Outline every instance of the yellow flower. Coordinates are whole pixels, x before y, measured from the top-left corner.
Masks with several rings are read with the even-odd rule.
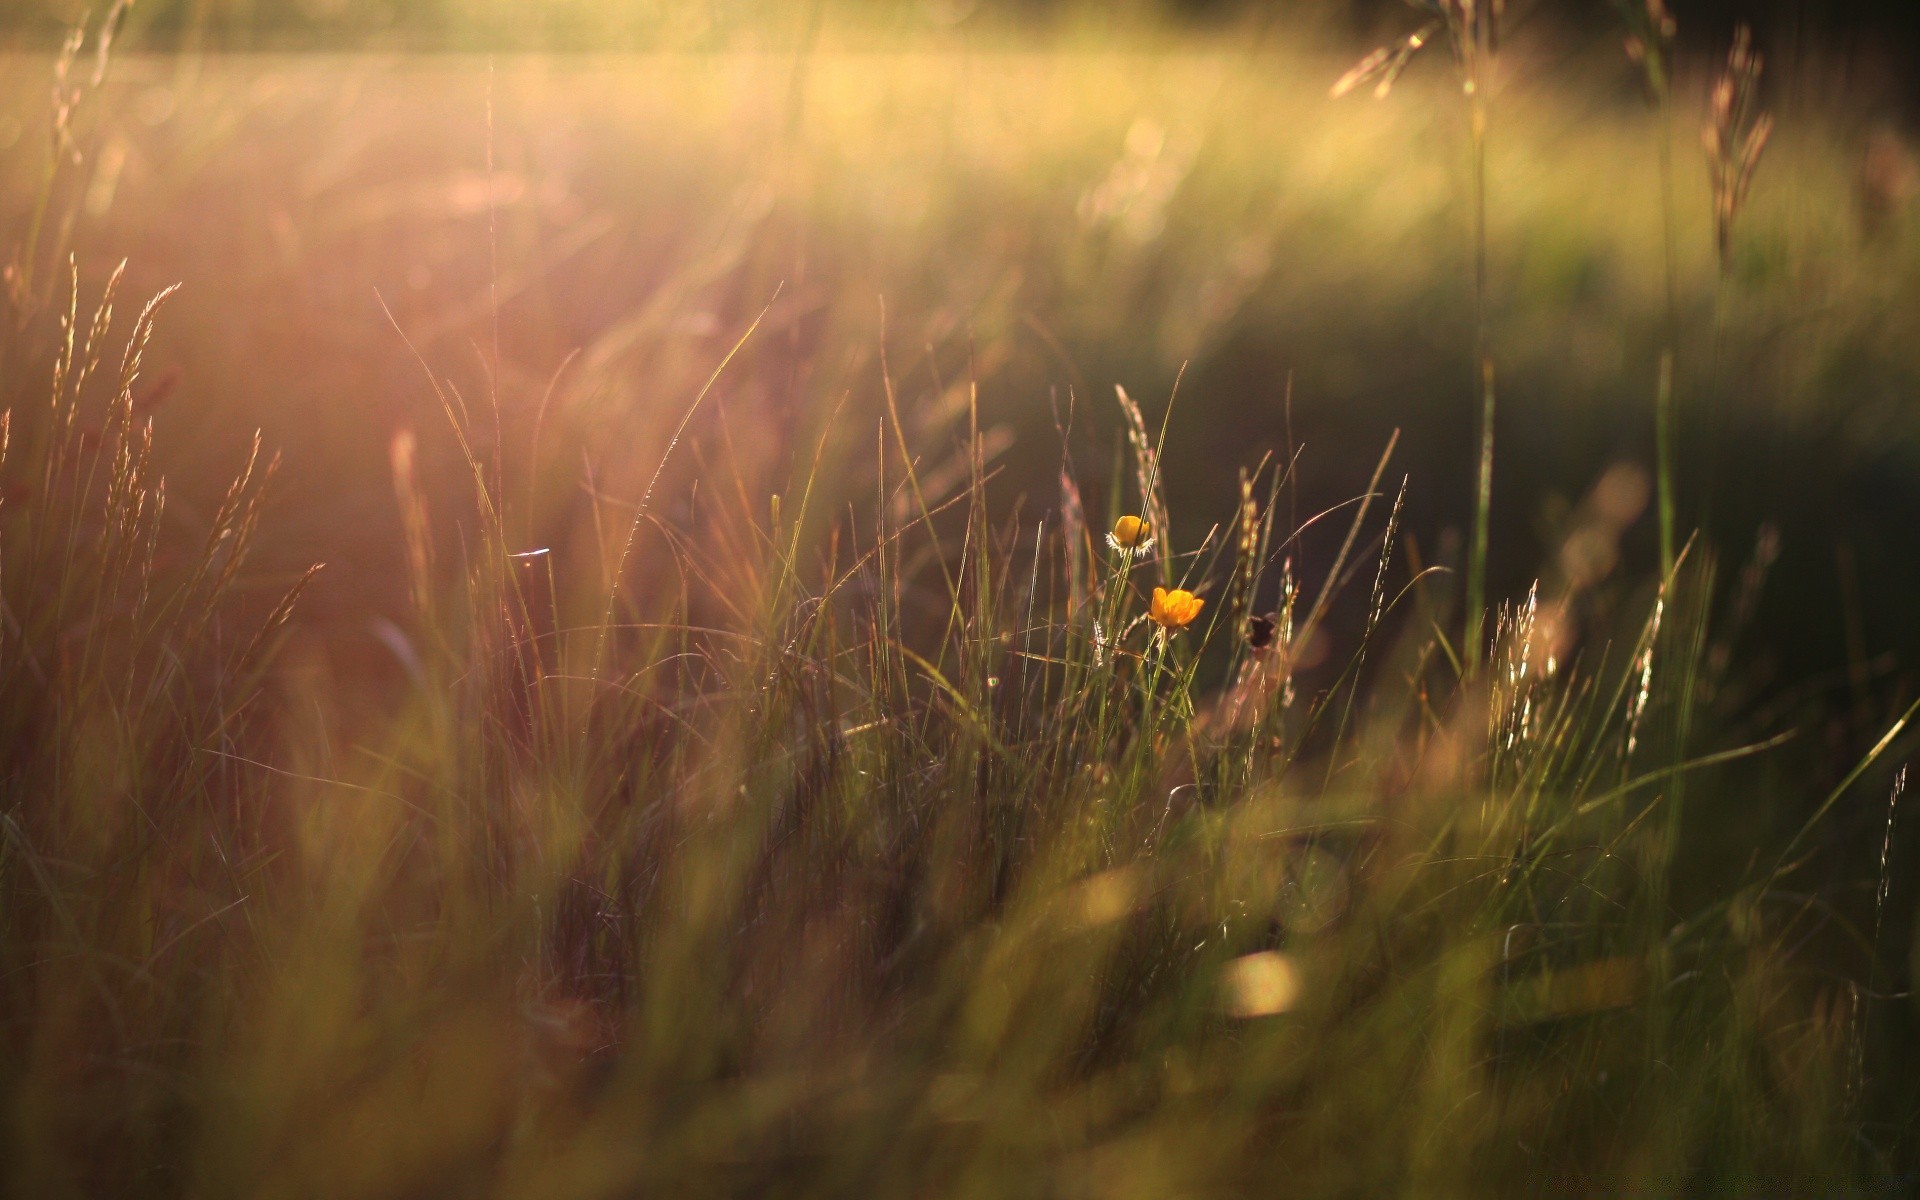
[[[1168,590],[1157,586],[1154,590],[1149,616],[1152,620],[1166,630],[1178,629],[1190,624],[1200,613],[1206,601],[1183,589]]]
[[[1125,514],[1117,520],[1107,539],[1109,545],[1115,550],[1124,554],[1145,554],[1153,548],[1154,540],[1151,524],[1139,516]]]

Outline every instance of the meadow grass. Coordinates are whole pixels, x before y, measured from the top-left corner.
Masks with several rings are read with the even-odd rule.
[[[518,304],[515,267],[552,229],[501,203],[504,158],[467,217],[506,268],[481,271],[473,305],[447,316],[384,289],[365,315],[381,384],[415,398],[313,417],[336,441],[198,452],[231,459],[220,484],[162,481],[172,419],[150,364],[173,321],[218,379],[218,313],[199,315],[191,289],[129,301],[130,274],[83,273],[75,253],[115,226],[89,211],[98,159],[59,159],[40,185],[53,221],[11,278],[0,504],[0,1014],[5,1188],[27,1195],[894,1195],[1864,1194],[1908,1168],[1898,1067],[1885,1060],[1903,973],[1884,929],[1898,808],[1882,808],[1909,719],[1895,712],[1859,748],[1793,755],[1806,731],[1757,720],[1738,642],[1774,552],[1724,571],[1705,538],[1672,548],[1670,570],[1636,563],[1633,532],[1662,488],[1624,460],[1572,493],[1538,549],[1532,584],[1493,608],[1482,637],[1463,589],[1412,533],[1432,484],[1408,478],[1412,437],[1335,457],[1347,496],[1337,505],[1304,491],[1314,448],[1245,460],[1175,451],[1245,399],[1076,384],[1020,414],[989,395],[1019,380],[1014,342],[1029,303],[992,299],[1019,264],[1048,264],[1082,346],[1099,330],[1144,331],[1184,355],[1264,317],[1245,295],[1200,322],[1155,290],[1185,255],[1205,278],[1256,220],[1221,220],[1234,180],[1321,168],[1281,203],[1306,224],[1349,203],[1368,211],[1324,226],[1317,271],[1396,229],[1436,218],[1407,195],[1369,196],[1341,146],[1395,134],[1390,108],[1285,138],[1306,86],[1252,80],[1218,59],[823,59],[808,66],[807,112],[764,58],[688,73],[711,92],[659,101],[694,122],[770,103],[759,201],[716,218],[705,252],[670,260],[655,293],[576,355],[539,353],[596,309]],[[1040,249],[978,259],[981,303],[970,339],[949,290],[898,301],[868,324],[846,298],[870,262],[784,277],[812,229],[865,231],[880,260],[921,247],[961,273],[977,244],[1031,219]],[[1178,124],[1155,133],[1102,89],[1214,79],[1227,124],[1292,86],[1295,108],[1178,169]],[[972,104],[971,74],[1009,85],[1068,74],[1067,99],[1021,119],[946,120],[949,177],[909,165],[935,122],[892,124],[881,109]],[[1670,262],[1660,190],[1610,199],[1634,262]],[[391,513],[324,537],[274,514],[274,490]],[[1382,273],[1360,291],[1414,304],[1453,259]],[[1544,357],[1524,290],[1486,335]],[[1878,863],[1839,861],[1839,817],[1868,811]],[[301,243],[326,225],[287,217],[277,252],[295,271],[326,269]],[[381,649],[377,670],[339,652],[306,601]],[[1079,182],[1067,214],[1011,153]],[[483,97],[503,108],[547,84],[488,72]],[[341,189],[371,223],[417,200]],[[1739,857],[1699,823],[1741,822]],[[952,180],[967,178],[1008,213],[988,216]],[[264,71],[263,106],[300,68]]]
[[[1396,567],[1394,535],[1404,493],[1366,492],[1329,580],[1287,580],[1264,647],[1240,633],[1294,532],[1274,522],[1285,474],[1253,473],[1229,531],[1185,549],[1168,532],[1146,422],[1128,409],[1157,545],[1138,557],[1106,545],[1098,516],[996,520],[975,436],[969,476],[950,496],[928,496],[893,427],[881,431],[873,524],[807,540],[808,479],[766,511],[720,492],[698,526],[678,529],[640,505],[596,504],[597,539],[570,551],[518,550],[514,495],[474,456],[456,588],[440,587],[432,519],[403,439],[391,459],[416,567],[411,646],[419,679],[378,740],[342,752],[307,713],[324,695],[262,700],[257,666],[292,597],[260,621],[224,629],[221,593],[242,568],[257,494],[243,476],[200,556],[166,572],[153,563],[160,502],[132,401],[142,321],[98,443],[38,451],[48,499],[8,523],[10,756],[5,950],[13,1009],[11,1184],[23,1194],[114,1191],[275,1194],[1068,1193],[1477,1191],[1510,1187],[1647,1192],[1760,1183],[1835,1184],[1868,1167],[1852,1142],[1851,995],[1812,985],[1788,948],[1805,906],[1769,873],[1676,924],[1645,892],[1669,848],[1648,832],[1671,782],[1763,746],[1677,763],[1665,744],[1705,646],[1704,569],[1691,565],[1618,629],[1590,628],[1585,597],[1647,483],[1623,470],[1582,509],[1580,565],[1501,615],[1487,672],[1463,685],[1435,614],[1438,584]],[[1330,688],[1298,691],[1288,663],[1341,602],[1363,606],[1367,632]],[[1162,579],[1208,595],[1199,620],[1162,630],[1140,593]],[[1230,643],[1224,689],[1199,690],[1193,666],[1209,643]],[[87,391],[85,341],[59,373],[66,397]]]

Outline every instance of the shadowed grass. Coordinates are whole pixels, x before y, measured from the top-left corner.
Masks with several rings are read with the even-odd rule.
[[[1331,605],[1363,605],[1365,636],[1331,684],[1299,691],[1291,670],[1325,607],[1254,646],[1245,618],[1291,544],[1271,466],[1248,476],[1233,521],[1189,550],[1122,555],[1086,526],[999,519],[975,432],[957,492],[929,494],[908,443],[880,430],[873,505],[809,537],[812,467],[765,513],[716,495],[691,525],[597,496],[568,547],[521,548],[509,535],[524,501],[474,456],[463,517],[427,511],[407,438],[392,457],[419,577],[407,640],[419,680],[375,741],[346,744],[329,734],[324,690],[253,702],[260,632],[230,633],[228,589],[257,511],[244,476],[198,559],[157,565],[142,426],[129,418],[145,316],[90,451],[36,437],[50,498],[7,519],[9,773],[5,854],[11,1182],[21,1191],[388,1195],[440,1190],[581,1195],[730,1192],[1157,1195],[1287,1187],[1306,1193],[1677,1192],[1788,1180],[1812,1189],[1866,1173],[1849,1115],[1852,1010],[1792,952],[1793,899],[1770,873],[1697,915],[1650,905],[1647,880],[1670,868],[1654,820],[1682,774],[1694,795],[1761,744],[1668,765],[1659,741],[1698,690],[1707,574],[1691,555],[1653,603],[1594,609],[1606,576],[1583,559],[1500,616],[1486,671],[1461,685],[1439,638],[1446,581],[1400,565],[1397,499],[1373,492],[1349,511],[1354,564],[1325,583]],[[1645,502],[1644,478],[1611,476],[1580,511],[1583,546],[1604,551]],[[1143,620],[1148,583],[1240,589],[1169,632]],[[1137,464],[1162,530],[1171,525],[1150,457]],[[448,432],[470,448],[473,431],[449,392]],[[63,355],[64,396],[90,388]],[[1225,687],[1203,687],[1198,664],[1215,658]]]
[[[1002,83],[1070,71],[1051,134],[992,117],[948,122],[949,153],[976,168],[1007,151],[1060,174],[989,177],[1006,212],[986,213],[854,130],[888,128],[877,105],[980,103],[919,59],[816,62],[805,120],[782,108],[766,191],[724,211],[645,303],[535,374],[541,340],[598,310],[511,307],[538,272],[487,280],[455,311],[385,299],[381,382],[409,402],[333,415],[368,456],[306,452],[348,508],[304,517],[392,574],[349,609],[377,641],[383,668],[343,668],[294,618],[315,571],[264,536],[276,460],[253,438],[210,503],[168,501],[147,359],[179,303],[164,292],[128,322],[120,271],[94,285],[72,263],[99,164],[56,154],[7,312],[0,521],[0,1131],[5,1188],[21,1195],[1140,1195],[1832,1194],[1879,1183],[1910,1165],[1899,1080],[1869,1055],[1884,1002],[1893,809],[1888,808],[1874,904],[1852,905],[1830,832],[1908,747],[1910,710],[1831,780],[1796,751],[1811,729],[1757,718],[1732,650],[1773,555],[1765,546],[1729,589],[1704,538],[1637,581],[1630,538],[1662,485],[1616,461],[1547,521],[1533,583],[1479,624],[1466,582],[1422,553],[1417,439],[1390,434],[1332,507],[1303,494],[1299,450],[1195,469],[1173,443],[1245,397],[1078,388],[1017,419],[994,410],[982,378],[1022,345],[1018,265],[1041,263],[1079,328],[1204,350],[1269,310],[1206,286],[1232,237],[1175,197],[1326,162],[1282,211],[1321,220],[1335,254],[1445,209],[1366,191],[1334,151],[1384,136],[1401,156],[1424,144],[1373,109],[1302,143],[1222,140],[1205,170],[1166,126],[1117,126],[1101,87],[1167,87],[1220,70],[1207,56],[1143,70],[1140,59],[995,61]],[[775,279],[811,228],[796,213],[981,274],[974,336],[939,301],[852,316],[855,271]],[[503,169],[461,191],[493,235],[546,245],[545,210],[577,254],[610,229],[569,206],[513,210]],[[1277,87],[1305,110],[1299,87],[1220,75],[1210,137]],[[1635,262],[1673,259],[1632,239],[1660,215],[1656,187],[1618,230]],[[1362,292],[1417,297],[1446,264],[1421,261]],[[1030,216],[1041,251],[971,251]],[[1060,150],[1112,135],[1089,184]],[[1698,826],[1741,813],[1743,862]],[[704,114],[740,64],[693,72]],[[317,270],[291,217],[274,252]],[[372,222],[414,201],[357,194]],[[1165,295],[1214,297],[1200,320]],[[1359,195],[1364,221],[1328,215]]]

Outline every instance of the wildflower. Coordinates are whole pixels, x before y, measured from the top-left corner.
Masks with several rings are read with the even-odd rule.
[[[1169,590],[1155,587],[1149,615],[1156,624],[1169,631],[1188,625],[1198,616],[1206,602],[1189,591],[1182,589]]]
[[[1123,555],[1144,555],[1151,551],[1155,543],[1151,524],[1141,517],[1133,515],[1124,515],[1117,520],[1107,539],[1109,546]]]

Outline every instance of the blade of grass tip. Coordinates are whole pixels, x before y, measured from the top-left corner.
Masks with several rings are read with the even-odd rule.
[[[1920,712],[1920,700],[1916,700],[1888,729],[1868,752],[1827,796],[1779,854],[1762,890],[1769,888],[1788,872],[1787,862],[1804,839],[1843,797],[1888,750]]]
[[[1115,393],[1126,422],[1128,440],[1134,451],[1136,485],[1140,492],[1141,515],[1146,518],[1161,548],[1156,558],[1160,585],[1173,587],[1171,571],[1174,553],[1167,525],[1171,519],[1160,496],[1161,487],[1159,463],[1179,384],[1177,376],[1157,437],[1150,441],[1142,412],[1123,387],[1116,384]]]
[[[527,460],[527,499],[530,513],[537,489],[539,472],[539,455],[546,417],[561,380],[582,354],[581,347],[576,347],[565,356],[549,379],[536,412],[530,439]]]
[[[608,632],[613,622],[613,615],[625,566],[637,537],[637,531],[650,503],[652,494],[674,450],[696,412],[726,369],[755,333],[778,298],[783,285],[778,285],[770,299],[746,330],[717,364],[678,423],[629,523],[621,551],[616,559],[608,590],[608,597],[596,642],[590,678],[597,683],[601,679]]]
[[[82,933],[72,907],[65,898],[66,894],[48,872],[44,858],[14,819],[0,811],[0,832],[23,862],[62,932],[70,941],[89,979],[99,994],[102,1007],[108,1014],[118,1036],[124,1038],[126,1034],[124,1014],[119,1002],[120,992],[109,982],[101,968],[102,962],[131,966],[104,951]],[[92,946],[88,953],[82,949]]]
[[[1483,652],[1481,644],[1485,620],[1486,567],[1490,529],[1491,494],[1494,452],[1495,384],[1492,360],[1483,354],[1481,364],[1480,434],[1474,499],[1473,528],[1470,547],[1466,588],[1466,622],[1462,650],[1470,674],[1477,671]],[[1481,319],[1483,343],[1485,319],[1484,315]],[[1479,253],[1484,262],[1484,248]]]
[[[499,281],[499,253],[496,151],[496,107],[497,57],[488,55],[485,106],[486,134],[485,160],[488,225],[488,296],[491,359],[487,371],[489,399],[493,422],[493,480],[496,488],[502,487],[502,453],[503,443],[499,388],[501,355]]]
[[[1360,648],[1351,656],[1340,672],[1324,690],[1320,701],[1309,709],[1300,730],[1302,737],[1318,728],[1323,717],[1327,715],[1336,699],[1345,696],[1350,711],[1357,689],[1357,677],[1367,658],[1367,641],[1363,639]],[[1383,620],[1385,614],[1396,611],[1405,598],[1418,592],[1421,579],[1417,578],[1403,585],[1391,602],[1383,602],[1379,610]],[[1336,750],[1347,724],[1344,716],[1332,744]],[[1443,568],[1427,567],[1424,574],[1441,573]],[[1334,772],[1330,763],[1327,786],[1331,785]],[[1390,553],[1390,546],[1383,546],[1382,554]],[[1375,628],[1381,621],[1375,620]]]
[[[1884,913],[1891,889],[1890,860],[1896,817],[1907,782],[1907,768],[1903,765],[1896,773],[1890,792],[1878,865],[1879,877],[1875,895],[1875,913],[1871,936],[1866,948],[1869,963],[1866,990],[1868,996],[1877,998],[1883,995],[1884,979],[1882,948]],[[1866,1070],[1865,1059],[1867,1036],[1857,1038],[1854,1072],[1856,1095],[1864,1079]]]
[[[1188,364],[1184,360],[1176,373],[1153,449],[1152,474],[1149,480],[1151,494],[1143,499],[1143,504],[1150,503],[1160,526],[1160,534],[1164,548],[1159,558],[1162,568],[1162,583],[1168,582],[1174,550],[1170,538],[1170,513],[1164,501],[1160,465],[1163,460],[1164,444],[1185,372]]]
[[[1341,715],[1329,745],[1328,770],[1322,789],[1330,791],[1340,764],[1340,749],[1351,721],[1353,708],[1360,688],[1360,678],[1373,637],[1383,613],[1385,580],[1411,477],[1404,476],[1390,514],[1378,557],[1365,626],[1352,670],[1352,679],[1347,689]]]
[[[892,648],[919,667],[928,678],[953,704],[957,713],[981,738],[985,744],[1004,760],[1014,762],[1013,752],[997,738],[988,722],[981,716],[963,693],[931,662],[904,644],[896,642]]]
[[[1298,524],[1288,536],[1280,541],[1262,561],[1261,570],[1269,568],[1276,562],[1281,562],[1284,570],[1289,569],[1293,560],[1288,551],[1303,546],[1306,533],[1343,510],[1359,507],[1371,498],[1364,494],[1334,504],[1308,518],[1305,522]]]
[[[1419,551],[1416,538],[1410,530],[1402,540],[1408,562],[1410,578],[1409,589],[1417,586],[1420,618],[1432,636],[1434,645],[1447,661],[1457,678],[1463,674],[1463,665],[1443,625],[1440,614],[1430,598],[1425,582],[1430,575],[1447,573],[1446,569],[1437,565],[1428,567]]]
[[[1791,742],[1798,734],[1790,730],[1761,741],[1704,755],[1641,774],[1583,802],[1571,810],[1570,817],[1584,817],[1615,801],[1646,787],[1709,767],[1721,765],[1771,751]]]
[[[473,477],[482,511],[490,529],[499,535],[501,523],[486,477],[484,467],[466,435],[466,428],[469,423],[463,400],[457,390],[444,386],[384,300],[384,296],[376,288],[375,295],[390,323],[422,370],[454,433],[457,443]]]
[[[1663,574],[1653,610],[1636,650],[1635,664],[1626,682],[1638,675],[1639,690],[1631,697],[1627,720],[1625,754],[1620,765],[1623,773],[1630,768],[1632,757],[1638,746],[1639,729],[1652,694],[1656,650],[1662,630],[1666,626],[1669,606],[1675,602],[1678,572],[1691,556],[1696,539],[1691,537],[1679,553],[1671,570]],[[1690,710],[1683,708],[1681,714],[1682,732],[1690,721]],[[1689,693],[1683,689],[1680,694],[1684,697]]]
[[[779,586],[783,588],[797,579],[797,563],[802,528],[808,513],[829,437],[850,399],[851,393],[845,391],[824,423],[801,490],[800,502],[793,518],[793,529],[782,559],[782,578]],[[833,573],[829,571],[829,580],[833,579]]]
[[[1674,440],[1674,355],[1670,348],[1661,355],[1656,398],[1657,472],[1659,539],[1661,570],[1663,577],[1671,577],[1676,567],[1675,542],[1676,512],[1676,472]]]
[[[884,396],[897,450],[903,463],[907,483],[919,508],[922,523],[926,526],[928,538],[948,589],[950,604],[959,603],[959,588],[930,517],[930,511],[921,487],[914,459],[906,443],[897,405],[897,397],[891,375],[887,347],[886,309],[883,297],[880,302],[880,362]]]
[[[1283,395],[1283,417],[1286,437],[1287,469],[1283,483],[1289,483],[1289,527],[1298,527],[1298,507],[1299,491],[1297,470],[1304,447],[1297,443],[1293,422],[1293,405],[1294,377],[1291,369],[1288,373]]]
[[[1024,622],[1022,633],[1022,656],[1030,660],[1042,553],[1045,542],[1046,523],[1044,516],[1037,523]],[[1032,689],[1031,666],[1030,661],[1022,666],[1024,688],[1023,693],[1030,704],[1032,699]]]
[[[1336,582],[1341,576],[1347,559],[1351,554],[1374,498],[1379,494],[1379,485],[1400,437],[1400,430],[1395,429],[1375,469],[1342,545],[1304,622],[1300,626],[1295,638],[1303,642],[1313,632],[1330,603]]]
[[[981,640],[975,670],[982,678],[991,670],[985,640],[996,615],[992,585],[992,542],[986,509],[985,486],[983,478],[984,453],[979,424],[978,405],[979,391],[973,334],[970,328],[968,338],[968,416],[969,428],[968,461],[970,501],[968,523],[979,528],[978,551],[975,561],[974,611],[975,633]]]
[[[984,488],[980,474],[981,456],[978,417],[978,383],[971,375],[975,367],[970,333],[968,363],[970,376],[967,394],[968,435],[967,448],[967,512],[957,580],[963,593],[971,570],[974,605],[972,619],[975,628],[984,629],[986,625],[987,590],[990,573],[989,553],[990,541],[985,524]],[[956,594],[949,607],[946,625],[937,644],[943,662],[949,639],[957,640],[964,648],[968,618],[962,595]],[[969,664],[963,651],[961,661],[963,668]],[[936,376],[936,390],[944,391]]]

